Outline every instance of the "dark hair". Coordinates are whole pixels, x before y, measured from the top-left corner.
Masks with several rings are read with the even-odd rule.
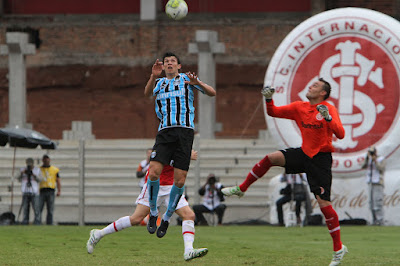
[[[179,65],[180,63],[181,65],[179,57],[175,54],[171,52],[166,52],[163,56],[163,60],[162,60],[164,64],[164,59],[167,57],[172,57],[172,56],[176,58]]]
[[[324,96],[324,100],[325,100],[330,97],[331,87],[329,83],[322,78],[319,78],[318,80],[324,83],[323,88],[324,91],[326,91],[326,95]]]
[[[44,155],[43,155],[42,159],[50,159],[50,157],[46,154]]]

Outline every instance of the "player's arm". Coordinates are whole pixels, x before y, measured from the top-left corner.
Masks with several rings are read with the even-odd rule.
[[[318,104],[317,109],[328,123],[329,126],[332,130],[335,135],[338,139],[343,139],[345,135],[345,131],[342,124],[336,108],[332,106],[329,108],[325,105],[319,105]]]
[[[197,160],[198,158],[198,152],[196,150],[192,150],[191,153],[191,160]]]
[[[278,118],[295,119],[296,109],[296,103],[292,103],[288,105],[278,107],[274,105],[274,101],[271,99],[270,101],[266,101],[267,112],[270,116]]]
[[[261,90],[261,94],[265,97],[267,110],[268,115],[272,116],[273,117],[281,118],[294,119],[294,118],[296,111],[295,105],[296,104],[292,103],[288,105],[278,107],[274,105],[274,101],[272,99],[273,93],[274,95],[275,90],[273,87],[267,86]]]
[[[214,88],[198,79],[197,75],[193,72],[188,72],[186,74],[189,79],[189,81],[186,80],[185,83],[191,85],[200,87],[205,94],[212,97],[215,96],[216,96],[216,92]]]
[[[152,95],[156,82],[157,78],[161,75],[163,63],[161,62],[157,59],[155,63],[153,64],[152,69],[152,73],[145,87],[144,94],[146,97],[150,97]]]
[[[145,171],[144,173],[143,168],[141,164],[139,164],[139,165],[136,172],[136,176],[137,178],[141,178],[145,176]]]

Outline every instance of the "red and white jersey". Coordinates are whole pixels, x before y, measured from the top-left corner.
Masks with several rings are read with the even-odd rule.
[[[174,182],[174,169],[173,167],[169,165],[165,165],[160,175],[160,186],[172,186]],[[149,172],[147,170],[146,177],[146,184],[147,182]]]

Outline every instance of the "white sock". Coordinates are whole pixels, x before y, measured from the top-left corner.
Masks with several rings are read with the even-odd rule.
[[[184,220],[182,223],[182,229],[183,239],[184,241],[185,253],[193,249],[193,245],[195,234],[194,221],[190,220]]]
[[[110,224],[101,230],[99,231],[101,235],[100,237],[102,237],[105,235],[117,232],[126,228],[131,227],[130,217],[129,216],[125,216],[120,218],[114,222]],[[97,235],[96,237],[98,237]]]

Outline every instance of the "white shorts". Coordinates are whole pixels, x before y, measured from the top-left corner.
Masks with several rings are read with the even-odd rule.
[[[168,185],[170,186],[160,186],[159,189],[158,197],[157,202],[157,207],[160,207],[162,204],[166,207],[168,207],[170,191],[171,191],[172,185]],[[136,201],[136,204],[140,204],[145,206],[150,207],[149,200],[149,196],[147,187],[147,183],[146,183]],[[180,199],[177,205],[176,210],[189,205],[186,199],[184,194],[183,194]]]

